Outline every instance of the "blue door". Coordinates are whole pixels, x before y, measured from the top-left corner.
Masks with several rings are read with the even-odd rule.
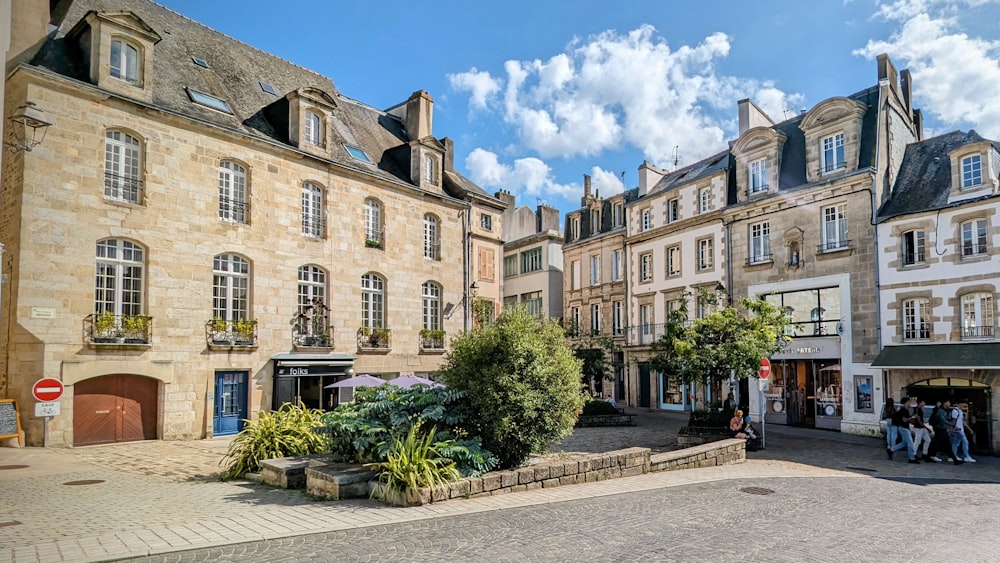
[[[247,394],[248,372],[244,371],[220,371],[216,373],[213,431],[214,436],[235,434],[242,430],[247,414]]]

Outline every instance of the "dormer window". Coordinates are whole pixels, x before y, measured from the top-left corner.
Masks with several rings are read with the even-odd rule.
[[[981,155],[974,155],[961,160],[962,176],[961,188],[968,188],[978,186],[982,184],[982,176]]]
[[[306,111],[305,116],[305,142],[318,146],[322,146],[322,120],[319,114],[313,111]]]
[[[623,204],[615,202],[612,207],[613,223],[613,227],[620,227],[623,223]]]
[[[749,169],[749,179],[750,177],[749,193],[754,194],[766,191],[768,190],[767,159],[761,159],[751,163]]]
[[[600,233],[601,219],[601,215],[599,210],[594,209],[591,210],[590,227],[590,231],[592,235]]]
[[[846,163],[844,149],[844,136],[842,132],[837,134],[821,139],[821,173],[828,173],[846,167]]]
[[[117,39],[111,41],[111,49],[110,72],[111,77],[119,79],[134,85],[139,85],[139,52],[137,48],[127,42]]]
[[[570,220],[570,240],[580,240],[580,220],[578,216],[573,216]]]
[[[436,172],[437,166],[436,160],[433,155],[424,155],[424,179],[426,183],[437,185],[437,176]]]

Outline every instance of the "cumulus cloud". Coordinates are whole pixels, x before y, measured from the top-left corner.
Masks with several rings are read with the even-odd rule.
[[[539,158],[529,157],[515,159],[512,164],[501,163],[495,153],[477,147],[466,157],[465,164],[472,180],[489,191],[501,188],[523,196],[533,196],[545,199],[550,197],[565,198],[579,197],[583,192],[580,183],[560,184],[555,180],[551,168]]]
[[[470,105],[476,109],[482,109],[486,108],[488,100],[492,98],[500,89],[500,83],[491,76],[489,72],[480,71],[474,67],[470,71],[462,73],[452,74],[447,75],[451,87],[458,91],[467,91],[470,95]]]
[[[1000,138],[1000,107],[995,103],[994,87],[1000,80],[1000,41],[971,36],[964,30],[966,23],[985,16],[976,9],[997,2],[986,0],[900,0],[880,4],[875,16],[897,24],[889,39],[870,41],[854,53],[870,58],[886,52],[900,68],[908,68],[913,76],[914,95],[922,110],[945,124],[945,128],[972,127],[988,138]]]

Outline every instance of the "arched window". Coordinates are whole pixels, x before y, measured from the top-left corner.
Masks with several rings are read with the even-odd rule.
[[[424,217],[424,257],[433,260],[438,260],[440,257],[439,222],[435,216],[427,213]]]
[[[246,170],[240,164],[230,161],[221,161],[219,172],[219,218],[225,221],[245,224],[247,220],[247,197]]]
[[[995,308],[993,294],[984,292],[967,294],[961,297],[962,317],[962,338],[995,338],[994,329]]]
[[[322,120],[319,114],[313,111],[306,111],[305,116],[305,141],[308,143],[321,146],[323,144],[322,125]]]
[[[323,194],[322,189],[318,186],[309,182],[302,183],[302,233],[311,237],[322,238],[324,233],[323,210]]]
[[[422,292],[423,329],[432,330],[440,330],[442,325],[441,318],[441,287],[432,282],[426,282],[421,286]]]
[[[109,199],[135,204],[140,204],[142,199],[141,162],[141,144],[138,139],[122,131],[108,130],[106,134],[105,155],[105,185],[104,196]]]
[[[215,256],[213,262],[213,319],[221,319],[231,321],[249,319],[250,277],[250,267],[249,262],[239,256],[232,254],[221,254]]]
[[[383,248],[382,211],[380,203],[374,199],[368,198],[364,201],[365,223],[365,236],[366,246],[378,248]]]
[[[376,274],[369,273],[362,276],[362,326],[368,328],[384,328],[385,324],[384,311],[385,311],[384,290],[384,280]]]
[[[133,316],[143,314],[144,272],[144,249],[131,241],[116,239],[105,239],[97,242],[96,250],[95,313],[109,313],[117,316]]]
[[[128,43],[118,39],[111,41],[110,77],[122,80],[131,84],[138,84],[139,80],[139,52],[137,48]]]

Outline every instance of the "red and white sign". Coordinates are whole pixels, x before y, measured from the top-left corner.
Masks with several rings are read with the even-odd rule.
[[[53,378],[44,378],[39,380],[33,385],[32,392],[36,400],[43,402],[49,402],[58,400],[62,396],[64,389],[62,382]]]
[[[760,366],[758,372],[759,377],[762,379],[767,379],[771,372],[771,364],[768,358],[762,358],[760,362]]]

